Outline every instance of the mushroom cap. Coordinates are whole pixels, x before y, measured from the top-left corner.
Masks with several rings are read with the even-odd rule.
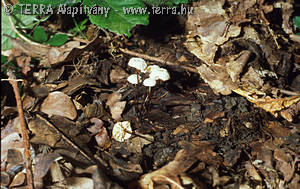
[[[166,81],[170,79],[170,76],[167,70],[163,68],[160,68],[160,75],[159,79],[160,79],[164,81]]]
[[[170,79],[170,76],[167,70],[163,68],[158,68],[160,69],[154,69],[149,75],[150,78],[157,80],[161,80],[166,81]]]
[[[131,125],[129,121],[124,121],[122,122],[117,122],[114,126],[112,132],[112,137],[116,140],[120,142],[122,142],[131,137],[131,135],[132,134],[128,133],[129,132],[133,132],[132,131]],[[127,133],[126,131],[127,131],[128,131]]]
[[[152,87],[156,85],[156,80],[152,78],[148,78],[143,81],[143,85],[148,87]]]
[[[155,65],[151,65],[147,67],[145,71],[148,73],[150,73],[156,70],[159,70],[161,68],[159,66]]]
[[[144,71],[146,69],[147,65],[144,59],[140,58],[131,58],[128,63],[129,66],[132,67],[136,68],[137,70]]]
[[[127,79],[128,82],[132,84],[138,84],[138,79],[137,78],[138,76],[139,80],[141,80],[141,76],[140,76],[136,74],[131,74],[133,75],[130,75]]]

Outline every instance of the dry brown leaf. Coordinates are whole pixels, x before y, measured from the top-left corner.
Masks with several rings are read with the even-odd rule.
[[[255,106],[259,107],[272,114],[276,117],[278,116],[278,112],[279,112],[284,109],[289,107],[294,104],[298,103],[300,100],[300,96],[295,96],[282,98],[278,99],[274,99],[267,96],[268,97],[264,97],[260,98],[254,96],[256,95],[238,88],[237,88],[238,89],[234,89],[233,91],[245,97],[251,102],[255,104]]]
[[[210,86],[216,94],[222,93],[220,94],[225,95],[231,94],[232,90],[236,88],[236,84],[233,83],[229,75],[226,71],[223,66],[216,64],[209,66],[202,64],[201,66],[197,68],[198,71],[203,80],[210,85]]]
[[[10,185],[10,187],[15,187],[20,186],[25,183],[25,179],[26,177],[25,173],[21,172],[19,172],[19,174],[18,172],[12,181]]]
[[[150,135],[146,134],[147,135],[143,135],[139,133],[137,134],[140,136],[137,136],[131,139],[127,142],[127,146],[128,150],[129,151],[133,153],[142,153],[142,149],[144,146],[153,143],[150,141],[154,141],[154,137]],[[138,137],[141,136],[143,137]]]
[[[94,188],[94,184],[92,179],[91,178],[83,177],[68,177],[70,178],[66,178],[62,184],[62,182],[58,183],[55,184],[54,187],[59,188],[64,188],[81,189],[89,189]]]
[[[41,119],[37,117],[29,121],[28,126],[29,130],[31,131],[33,135],[29,142],[31,142],[35,144],[43,144],[48,145],[52,147],[54,147],[57,142],[61,139],[61,136],[57,134],[54,130],[50,128],[48,124],[43,120],[41,120]]]
[[[226,67],[227,71],[231,78],[233,82],[235,82],[239,79],[240,75],[248,60],[250,58],[251,52],[247,50],[243,50],[245,51],[241,51],[240,54],[236,55],[236,57],[234,56],[230,57],[231,59],[230,61],[226,63]]]
[[[90,122],[95,124],[93,125],[88,128],[86,129],[93,134],[98,134],[96,133],[100,132],[103,127],[104,122],[100,119],[96,118],[92,118],[91,117]]]
[[[17,58],[16,56],[16,61],[18,66],[20,67],[22,71],[21,72],[25,75],[31,70],[30,65],[31,57],[27,56],[18,56]]]
[[[292,178],[294,174],[294,169],[292,156],[288,153],[286,152],[282,149],[276,148],[274,151],[274,158],[277,160],[276,167],[279,171],[283,173],[284,179],[285,182],[289,182]]]
[[[245,165],[246,170],[247,169],[249,176],[253,178],[253,179],[257,181],[262,182],[262,179],[258,173],[253,165],[248,161],[247,161]]]
[[[23,140],[20,138],[19,133],[15,132],[8,135],[2,139],[1,140],[1,170],[6,170],[4,169],[7,168],[5,161],[6,162],[8,158],[8,153],[9,149],[21,149],[25,146],[23,144]]]
[[[168,185],[173,189],[184,188],[181,184],[180,177],[186,175],[184,174],[198,159],[205,162],[209,162],[209,161],[213,162],[214,156],[212,159],[213,153],[212,153],[213,146],[207,142],[203,142],[199,144],[194,144],[187,142],[180,142],[184,149],[180,150],[176,155],[174,160],[170,162],[166,165],[159,169],[150,173],[148,173],[142,176],[139,181],[140,187],[143,189],[154,189],[154,185],[156,187]]]
[[[101,120],[97,118],[93,118],[89,120],[93,123],[95,124],[93,125],[87,129],[87,130],[93,134],[95,134],[95,139],[99,147],[101,147],[108,148],[110,144],[110,139],[108,135],[108,133],[105,127],[103,126],[104,122]]]
[[[60,47],[53,47],[49,50],[47,54],[48,60],[51,65],[56,65],[63,62],[71,61],[76,58],[80,55],[85,51],[89,50],[103,43],[103,38],[96,37],[96,38],[89,43],[89,44],[82,46],[79,45],[81,44],[77,41],[71,41],[67,43]]]
[[[97,37],[88,44],[83,46],[80,46],[80,42],[76,41],[71,41],[59,47],[54,47],[42,45],[38,45],[30,44],[19,39],[17,39],[11,38],[11,41],[15,49],[19,51],[24,53],[30,57],[34,57],[37,58],[42,59],[42,64],[46,64],[47,66],[52,65],[56,65],[63,62],[71,61],[76,58],[80,55],[85,51],[90,50],[96,47],[99,48],[99,44],[106,44],[102,41],[105,39]]]
[[[51,47],[45,46],[39,46],[30,44],[20,39],[9,38],[11,39],[12,44],[17,51],[22,52],[29,56],[30,57],[38,58],[42,58],[46,56],[47,53],[50,48]]]
[[[229,19],[224,10],[223,7],[225,0],[217,1],[204,0],[202,1],[193,3],[194,10],[194,14],[189,15],[186,23],[186,27],[189,32],[189,35],[185,44],[189,51],[208,64],[214,63],[215,54],[217,50],[217,45],[221,45],[225,42],[231,37],[235,37],[239,35],[241,30],[239,26],[231,24],[230,23]],[[202,40],[198,40],[193,37],[197,36]]]
[[[93,176],[92,177],[94,184],[94,189],[103,189],[107,188],[112,189],[124,189],[115,182],[113,182],[105,175],[104,171],[99,168],[97,168],[94,172]]]
[[[75,107],[73,103],[67,95],[61,92],[57,91],[53,92],[51,92],[48,96],[43,102],[41,106],[41,111],[49,115],[49,116],[56,115],[57,115],[69,118],[69,119],[74,120],[77,116],[77,112]]]
[[[106,104],[109,108],[113,119],[118,121],[119,120],[121,119],[121,115],[126,105],[126,101],[120,101],[122,97],[122,95],[118,92],[114,92],[108,96],[108,100],[107,100]]]
[[[122,83],[126,82],[129,75],[124,69],[119,66],[117,66],[111,71],[110,75],[110,79],[111,83]]]
[[[299,117],[300,111],[300,100],[299,102],[291,105],[288,109],[284,110],[283,109],[280,113],[281,116],[287,120],[287,121],[292,122],[295,117],[296,119],[298,115]]]

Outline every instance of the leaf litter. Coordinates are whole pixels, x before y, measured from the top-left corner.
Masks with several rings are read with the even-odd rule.
[[[133,37],[128,39],[111,33],[101,34],[85,46],[73,40],[61,47],[49,47],[39,48],[18,39],[12,39],[16,52],[24,53],[16,61],[27,81],[24,84],[23,101],[30,137],[30,148],[33,161],[34,183],[36,188],[215,188],[299,188],[299,160],[300,148],[299,106],[300,102],[299,89],[299,50],[296,34],[291,21],[295,5],[294,1],[211,1],[205,0],[192,3],[195,14],[187,15],[185,27],[187,33],[175,33],[178,27],[165,36],[161,35],[164,39],[158,42],[153,28],[139,26],[133,33]],[[1,110],[2,115],[1,128],[1,168],[2,186],[9,187],[25,186],[26,178],[23,172],[25,166],[23,154],[24,149],[19,129],[19,123],[16,113],[4,98]],[[127,82],[128,75],[137,71],[128,66],[128,61],[134,57],[131,52],[138,52],[148,65],[159,65],[169,72],[169,80],[165,82],[158,81],[149,94],[149,89],[138,82],[135,87]],[[40,60],[39,65],[30,65],[32,58]],[[172,21],[172,17],[159,17],[156,21],[160,23],[167,18]],[[147,78],[141,73],[141,82]],[[12,61],[16,54],[10,54]],[[128,123],[123,127],[119,127],[123,123]]]

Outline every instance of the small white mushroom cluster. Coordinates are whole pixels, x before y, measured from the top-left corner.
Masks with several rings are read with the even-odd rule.
[[[156,81],[159,80],[166,81],[170,79],[170,76],[167,70],[156,65],[152,65],[148,66],[147,65],[144,59],[140,58],[131,58],[129,61],[128,65],[135,68],[137,72],[137,74],[133,74],[128,77],[127,79],[129,83],[134,84],[139,84],[141,80],[141,75],[140,77],[139,72],[149,74],[149,78],[148,78],[143,81],[143,85],[148,87],[152,87],[156,85]]]

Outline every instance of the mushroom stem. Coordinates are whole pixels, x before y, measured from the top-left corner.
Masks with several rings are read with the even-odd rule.
[[[151,87],[149,87],[148,94],[146,98],[145,99],[145,103],[148,99],[149,98],[150,100],[151,91]]]

